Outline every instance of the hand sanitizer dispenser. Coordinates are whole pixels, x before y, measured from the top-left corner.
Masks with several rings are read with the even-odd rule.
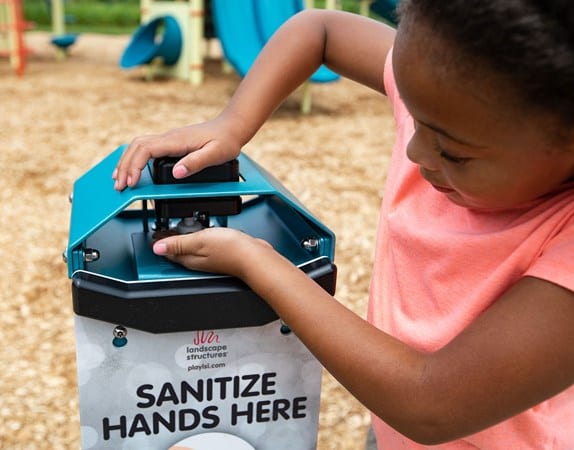
[[[208,169],[183,181],[171,178],[172,159],[168,158],[149,162],[138,185],[120,192],[114,190],[110,175],[124,149],[123,145],[78,179],[74,185],[68,247],[65,252],[72,289],[75,324],[82,449],[193,450],[307,450],[316,449],[322,367],[268,305],[237,278],[188,270],[152,253],[152,241],[169,234],[194,232],[206,227],[231,227],[265,240],[331,294],[335,291],[334,235],[295,199],[281,184],[245,154],[227,164]]]

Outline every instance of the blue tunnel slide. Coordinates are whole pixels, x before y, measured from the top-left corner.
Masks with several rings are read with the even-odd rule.
[[[303,0],[212,0],[212,9],[215,31],[221,42],[225,56],[228,61],[241,76],[245,76],[250,67],[265,44],[276,30],[289,18],[303,9]],[[311,77],[311,82],[330,82],[339,79],[339,75],[322,66]]]
[[[220,40],[225,57],[242,78],[246,74],[265,44],[280,25],[292,16],[303,9],[303,0],[211,0],[213,20],[216,34]],[[174,65],[180,57],[182,45],[182,32],[176,19],[169,15],[157,17],[137,29],[120,60],[120,67],[127,68],[148,64],[156,57],[162,57],[164,65]],[[340,76],[323,66],[312,75],[310,80],[319,83],[338,80]]]

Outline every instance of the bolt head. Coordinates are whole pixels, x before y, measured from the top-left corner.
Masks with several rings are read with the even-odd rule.
[[[315,238],[307,238],[302,242],[302,246],[308,251],[314,251],[318,250],[319,246],[319,239]]]
[[[123,326],[119,325],[115,327],[113,331],[113,336],[116,338],[120,338],[118,339],[125,338],[127,335],[127,329]]]

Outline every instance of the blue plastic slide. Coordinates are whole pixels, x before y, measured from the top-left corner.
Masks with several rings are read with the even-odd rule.
[[[256,0],[257,6],[255,12],[258,27],[264,42],[268,41],[276,30],[290,17],[304,9],[303,0]],[[309,79],[313,82],[322,83],[335,81],[340,78],[339,75],[333,72],[325,66],[321,66]]]
[[[223,51],[227,60],[242,77],[246,75],[262,48],[279,26],[292,16],[303,9],[302,0],[212,0],[212,12],[216,34],[220,39]],[[338,80],[340,76],[323,66],[311,76],[311,82],[329,82]]]
[[[257,0],[257,7],[255,11],[258,28],[265,42],[270,39],[273,33],[290,17],[303,10],[304,8],[303,0]]]
[[[140,26],[134,34],[130,42],[124,51],[120,60],[120,67],[125,69],[151,63],[152,60],[157,57],[162,57],[165,65],[172,65],[176,64],[180,56],[183,40],[181,31],[176,18],[168,15],[156,17],[156,18],[145,24]]]
[[[247,73],[263,46],[263,42],[258,30],[254,11],[256,6],[257,0],[212,0],[212,16],[216,34],[220,41],[225,56],[227,60],[242,77]]]

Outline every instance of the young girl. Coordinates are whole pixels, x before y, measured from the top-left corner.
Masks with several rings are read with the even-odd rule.
[[[231,229],[217,228],[158,241],[153,251],[190,268],[236,275],[266,300],[333,375],[372,412],[379,449],[415,449],[435,444],[444,449],[574,449],[574,261],[574,3],[567,0],[402,0],[398,33],[377,22],[343,12],[305,11],[285,24],[267,46],[222,113],[212,121],[134,140],[122,157],[113,176],[118,190],[135,185],[148,159],[165,155],[183,156],[173,170],[176,178],[235,157],[282,100],[323,63],[341,74],[387,94],[393,104],[397,125],[397,139],[382,206],[367,322],[342,306],[266,243]],[[361,352],[347,346],[349,341],[362,342]]]

